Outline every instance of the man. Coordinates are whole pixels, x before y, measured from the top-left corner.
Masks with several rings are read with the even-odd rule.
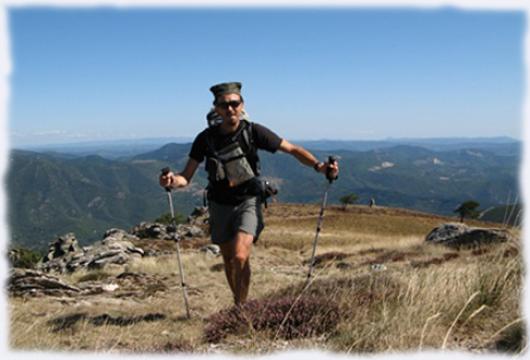
[[[223,119],[221,124],[208,128],[199,134],[194,140],[187,164],[181,173],[161,175],[159,180],[162,187],[178,188],[187,186],[201,162],[206,158],[206,168],[209,180],[208,193],[212,243],[219,244],[224,261],[225,273],[236,305],[244,303],[248,295],[251,271],[249,259],[252,245],[264,228],[261,211],[261,203],[255,190],[256,177],[259,173],[259,160],[257,156],[257,149],[263,149],[273,153],[278,150],[292,155],[302,163],[331,178],[336,178],[339,170],[337,162],[331,164],[319,161],[308,151],[283,139],[262,125],[241,119],[244,112],[244,102],[241,93],[241,83],[231,82],[214,85],[209,89],[214,95],[214,110]]]

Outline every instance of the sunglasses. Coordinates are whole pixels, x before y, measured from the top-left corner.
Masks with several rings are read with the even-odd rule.
[[[216,103],[218,104],[215,105],[222,109],[226,110],[230,107],[234,108],[234,109],[240,106],[242,102],[243,101],[233,100],[232,101]]]

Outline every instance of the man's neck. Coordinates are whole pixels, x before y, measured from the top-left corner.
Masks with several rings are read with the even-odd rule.
[[[220,132],[223,134],[230,134],[235,132],[238,128],[241,122],[242,121],[237,121],[237,123],[233,124],[227,124],[223,122],[220,126]]]

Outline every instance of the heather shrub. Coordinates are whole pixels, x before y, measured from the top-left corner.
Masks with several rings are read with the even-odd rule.
[[[206,342],[218,342],[231,333],[235,335],[247,332],[270,330],[270,334],[287,340],[306,337],[316,336],[333,331],[339,321],[339,310],[336,304],[323,298],[311,296],[296,297],[292,296],[286,296],[270,299],[252,300],[239,307],[233,307],[215,314],[208,319],[204,334]]]
[[[311,297],[315,297],[333,302],[338,305],[343,319],[347,318],[349,313],[355,313],[361,307],[366,310],[366,306],[378,306],[385,302],[388,306],[388,301],[397,298],[399,292],[402,284],[393,277],[384,273],[371,273],[357,276],[349,276],[330,278],[320,278],[315,280],[306,288],[303,283],[280,290],[277,296],[282,296],[293,295],[302,293],[307,296]]]

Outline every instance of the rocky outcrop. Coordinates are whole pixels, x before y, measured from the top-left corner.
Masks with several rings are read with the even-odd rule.
[[[54,296],[71,296],[80,292],[80,289],[65,283],[58,278],[40,271],[16,268],[11,270],[8,282],[8,291],[10,295],[15,296],[24,296],[22,295],[37,296],[51,295]]]
[[[176,240],[175,239],[181,240],[187,238],[202,237],[206,236],[206,232],[199,226],[191,224],[180,224],[175,227],[172,225],[167,225],[159,223],[143,222],[133,228],[131,233],[140,238],[147,239]]]
[[[81,269],[100,269],[110,264],[121,265],[128,263],[131,259],[144,256],[144,250],[132,244],[141,239],[182,240],[207,236],[208,209],[204,207],[197,207],[188,218],[188,223],[175,226],[158,223],[143,222],[133,228],[130,233],[120,229],[110,229],[106,231],[102,240],[86,247],[80,247],[74,233],[65,234],[50,242],[48,254],[37,264],[37,269],[46,272],[54,271],[59,273],[72,272]]]
[[[41,271],[17,268],[11,270],[9,274],[7,290],[11,296],[35,297],[44,296],[53,296],[63,300],[79,298],[86,300],[91,296],[105,295],[117,298],[146,298],[158,292],[168,291],[167,278],[143,273],[123,272],[118,275],[112,275],[108,274],[102,278],[98,278],[90,279],[90,274],[82,278],[73,286],[65,282],[58,277]]]
[[[145,239],[152,239],[175,240],[175,232],[171,225],[166,225],[159,223],[146,222],[142,222],[132,228],[131,233],[140,238]]]
[[[76,238],[74,233],[68,233],[61,236],[56,239],[49,244],[48,254],[44,257],[43,261],[47,262],[57,258],[61,258],[70,254],[82,251]]]
[[[190,215],[188,216],[186,224],[178,224],[176,227],[172,224],[164,224],[156,222],[143,222],[136,226],[131,231],[132,234],[140,238],[145,239],[179,240],[196,237],[204,237],[208,235],[208,223],[209,215],[207,207],[196,207]]]
[[[74,234],[70,233],[55,240],[50,243],[50,253],[43,258],[42,262],[38,264],[37,269],[47,272],[53,271],[61,273],[68,272],[73,272],[79,269],[99,269],[111,264],[121,265],[125,264],[134,258],[139,258],[143,256],[143,250],[133,245],[132,240],[138,239],[136,236],[129,234],[125,231],[120,229],[109,229],[104,235],[104,239],[90,246],[81,248],[72,244],[78,244]],[[60,246],[65,243],[66,238],[70,246],[63,250]],[[55,251],[59,247],[61,251]]]
[[[443,224],[434,229],[427,235],[425,240],[431,243],[440,244],[451,247],[473,247],[486,244],[506,242],[515,240],[514,236],[506,229],[497,229],[488,228],[470,227],[462,223],[446,223],[448,224]]]

